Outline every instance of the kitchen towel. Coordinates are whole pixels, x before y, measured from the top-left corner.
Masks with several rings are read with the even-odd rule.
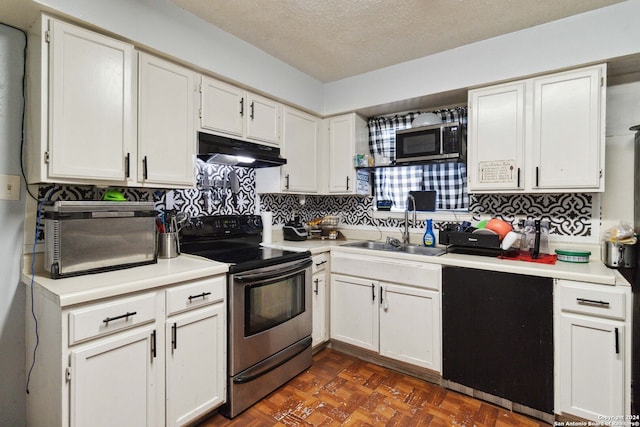
[[[262,243],[272,243],[272,221],[273,215],[271,211],[264,211],[261,213],[262,225],[263,223]]]

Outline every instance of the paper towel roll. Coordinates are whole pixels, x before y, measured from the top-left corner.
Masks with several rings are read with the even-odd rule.
[[[271,243],[272,239],[272,212],[268,211],[262,211],[261,215],[263,226],[262,243]]]

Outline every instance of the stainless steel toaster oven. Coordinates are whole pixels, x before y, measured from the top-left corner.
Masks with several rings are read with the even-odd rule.
[[[100,272],[153,263],[157,262],[155,212],[153,202],[73,201],[59,201],[44,207],[45,231],[45,269],[50,272],[52,278],[56,278]]]

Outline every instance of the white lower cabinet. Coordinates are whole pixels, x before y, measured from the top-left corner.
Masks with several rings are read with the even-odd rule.
[[[630,377],[629,368],[625,362],[628,349],[627,322],[628,304],[630,300],[629,289],[562,280],[558,280],[556,296],[557,317],[559,325],[556,325],[557,372],[556,395],[557,413],[578,416],[589,420],[598,421],[606,420],[606,417],[628,415],[630,411],[629,391]]]
[[[211,358],[205,355],[224,354],[225,341],[225,311],[222,303],[172,317],[167,320],[165,334],[167,338],[166,371],[166,410],[168,427],[182,425],[208,412],[223,403],[225,398],[225,378],[222,374],[225,370],[225,361],[223,357]]]
[[[381,283],[380,288],[381,305],[379,327],[380,354],[400,361],[440,371],[440,294],[435,291],[391,284]],[[417,332],[419,339],[414,336],[413,332]],[[415,329],[411,326],[415,324]]]
[[[334,252],[331,260],[330,313],[332,339],[378,353],[384,356],[441,373],[441,305],[440,300],[441,266],[432,264]],[[366,276],[380,278],[375,280]]]
[[[33,302],[39,329],[39,344],[29,386],[27,401],[27,420],[29,426],[138,426],[185,425],[223,404],[226,393],[226,276],[216,276],[186,282],[170,287],[64,307],[45,292],[34,292]],[[32,316],[27,315],[27,346],[35,347]],[[28,300],[27,313],[31,314],[31,306]],[[32,364],[29,354],[27,365]]]
[[[162,390],[162,358],[158,359],[155,348],[157,344],[155,323],[131,331],[120,333],[110,337],[96,340],[90,343],[71,350],[68,374],[70,381],[70,426],[113,426],[117,425],[156,426],[162,420],[157,417],[161,402],[156,393]]]
[[[365,349],[378,352],[379,347],[378,324],[379,309],[377,303],[378,281],[362,278],[344,276],[333,274],[331,280],[331,300],[330,304],[331,316],[331,338]]]
[[[327,277],[329,270],[326,266],[329,258],[329,252],[312,256],[312,299],[312,346],[314,347],[329,340],[328,329],[328,282]]]

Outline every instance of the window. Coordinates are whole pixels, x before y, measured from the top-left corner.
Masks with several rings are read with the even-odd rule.
[[[405,210],[408,192],[415,191],[433,190],[437,192],[436,208],[440,210],[467,210],[469,206],[469,199],[467,187],[467,173],[466,166],[463,162],[455,161],[454,162],[434,163],[421,165],[401,166],[377,168],[374,173],[374,193],[376,200],[391,200],[393,210]],[[415,112],[401,116],[387,117],[375,117],[368,120],[369,134],[369,148],[374,157],[385,157],[395,161],[395,130],[410,128],[413,118],[421,113]],[[444,122],[459,121],[465,127],[467,122],[467,110],[465,106],[451,109],[432,111],[441,116]]]

